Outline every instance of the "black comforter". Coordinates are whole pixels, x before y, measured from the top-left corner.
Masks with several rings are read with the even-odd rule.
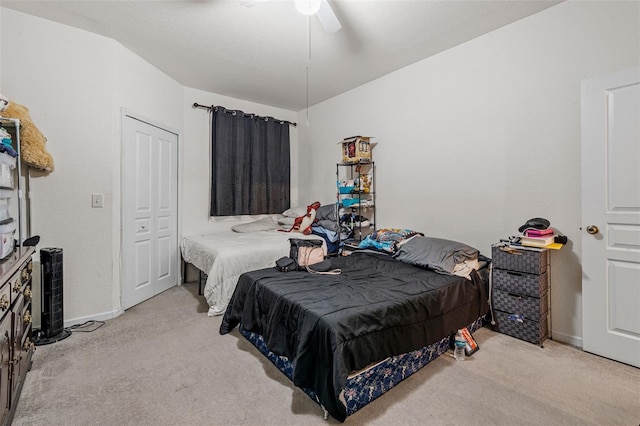
[[[262,335],[268,347],[273,353],[287,357],[294,365],[293,380],[295,385],[312,389],[318,396],[320,402],[331,415],[342,422],[346,417],[346,410],[338,397],[346,382],[349,373],[390,356],[401,354],[432,344],[466,326],[488,311],[486,288],[478,274],[474,272],[470,281],[460,277],[440,274],[403,263],[387,255],[372,253],[355,253],[349,256],[332,259],[333,266],[342,269],[341,275],[314,275],[305,271],[281,273],[272,268],[249,272],[241,276],[222,321],[219,333],[226,334],[239,324],[245,329]]]

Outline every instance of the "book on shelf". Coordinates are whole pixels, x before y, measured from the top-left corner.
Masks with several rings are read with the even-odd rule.
[[[555,241],[555,234],[543,236],[537,237],[532,237],[524,236],[520,237],[520,244],[524,246],[540,247],[544,247],[554,243]]]

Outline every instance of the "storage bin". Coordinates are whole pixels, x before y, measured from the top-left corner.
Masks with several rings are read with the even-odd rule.
[[[515,337],[522,340],[541,345],[548,336],[547,318],[545,314],[540,322],[527,319],[521,315],[494,310],[494,319],[496,323],[493,327],[495,331]]]
[[[495,288],[492,290],[493,296],[493,304],[496,308],[506,312],[521,315],[530,320],[537,321],[541,321],[543,316],[547,316],[548,306],[548,302],[547,293],[542,294],[540,298],[532,297],[500,289]]]
[[[13,187],[13,170],[16,166],[16,158],[9,155],[9,154],[2,152],[0,155],[0,187],[12,189]]]
[[[356,186],[340,186],[339,189],[339,193],[342,194],[351,194],[351,191],[353,191],[355,187]]]
[[[549,260],[549,250],[545,250],[537,251],[510,247],[509,251],[502,250],[500,246],[492,246],[492,260],[494,268],[505,269],[522,272],[530,274],[541,274],[546,271]]]
[[[360,200],[357,198],[346,198],[342,200],[341,201],[344,207],[349,207],[353,205],[358,204]]]
[[[0,226],[0,259],[3,259],[8,256],[13,252],[15,245],[15,240],[16,222],[12,220],[11,222],[1,225]]]
[[[11,190],[4,190],[0,189],[0,221],[7,220],[10,216],[11,199],[14,194]]]
[[[542,294],[546,293],[548,286],[548,276],[546,272],[540,275],[529,274],[493,268],[493,279],[492,284],[495,289],[499,289],[518,294],[540,298]]]

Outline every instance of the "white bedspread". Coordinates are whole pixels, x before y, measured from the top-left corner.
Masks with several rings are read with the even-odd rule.
[[[289,238],[307,238],[323,240],[319,236],[275,231],[248,232],[243,233],[230,231],[198,236],[183,237],[181,248],[183,259],[208,275],[207,281],[204,289],[204,296],[210,307],[207,315],[211,316],[223,314],[233,293],[240,275],[245,272],[275,266],[275,261],[284,256],[288,256],[290,248]]]

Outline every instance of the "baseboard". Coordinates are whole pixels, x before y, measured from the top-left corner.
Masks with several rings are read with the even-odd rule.
[[[123,313],[123,311],[120,307],[112,311],[100,313],[93,315],[71,319],[65,320],[64,323],[64,327],[69,327],[75,325],[82,324],[89,321],[103,321],[112,319],[117,317]]]
[[[564,343],[581,348],[583,347],[583,339],[580,337],[570,335],[556,331],[552,331],[552,340]]]

